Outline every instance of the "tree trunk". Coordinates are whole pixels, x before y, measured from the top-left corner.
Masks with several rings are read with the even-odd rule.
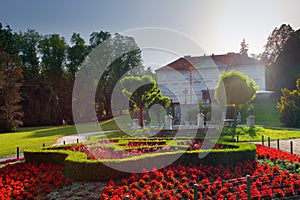
[[[232,131],[234,131],[232,136],[234,137],[236,134],[237,121],[237,117],[238,105],[236,104],[234,104],[234,122],[233,126],[234,130]]]
[[[140,117],[139,115],[140,123],[140,127],[143,127],[143,107],[139,107],[139,113]]]

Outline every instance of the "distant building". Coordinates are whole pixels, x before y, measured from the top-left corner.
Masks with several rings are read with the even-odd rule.
[[[201,99],[206,103],[211,103],[214,94],[214,90],[218,82],[220,74],[225,71],[229,72],[233,70],[239,71],[247,75],[249,78],[254,80],[259,87],[259,92],[265,91],[265,66],[262,61],[236,53],[230,53],[222,55],[198,56],[195,57],[189,56],[182,57],[167,65],[156,70],[157,76],[157,82],[162,91],[162,94],[170,98],[174,104],[178,103],[183,104],[197,104]]]

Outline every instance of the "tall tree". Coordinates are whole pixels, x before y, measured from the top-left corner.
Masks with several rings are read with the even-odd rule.
[[[236,127],[237,121],[237,116],[238,106],[241,105],[245,104],[251,100],[255,98],[258,87],[254,81],[255,80],[249,80],[248,76],[240,72],[236,71],[232,71],[230,72],[223,72],[220,77],[218,84],[215,90],[216,91],[215,96],[217,101],[223,105],[232,106],[234,107],[234,127]]]
[[[76,74],[78,70],[80,65],[83,61],[85,57],[89,52],[88,50],[88,46],[85,43],[84,39],[77,33],[73,33],[73,34],[70,41],[72,46],[68,46],[67,53],[68,63],[66,67],[67,67],[67,71],[70,77],[75,78],[75,74]]]
[[[21,61],[21,67],[24,75],[24,79],[27,80],[34,79],[38,76],[40,72],[39,59],[37,53],[38,55],[38,45],[41,38],[41,35],[37,32],[35,30],[29,29],[28,31],[24,32],[20,32],[15,34],[16,39],[17,39],[16,43],[19,53],[19,57]]]
[[[21,67],[23,74],[24,78],[24,82],[21,88],[22,102],[22,108],[24,113],[23,120],[23,125],[27,126],[42,125],[40,124],[43,119],[43,113],[40,105],[45,105],[48,103],[42,101],[43,97],[48,96],[47,90],[42,88],[44,84],[42,83],[40,71],[41,71],[40,66],[38,54],[38,46],[41,39],[41,35],[34,30],[29,29],[25,32],[20,32],[14,34],[16,38],[16,44],[19,52],[19,56],[21,63]]]
[[[264,51],[262,55],[262,60],[264,60],[267,64],[271,64],[275,62],[280,53],[282,52],[283,48],[284,45],[289,38],[290,38],[294,31],[291,26],[286,24],[282,24],[279,29],[276,27],[268,37],[267,42],[267,43],[264,47]]]
[[[88,46],[86,45],[84,40],[80,35],[79,33],[73,33],[70,40],[71,46],[67,46],[67,56],[66,73],[64,77],[64,83],[61,89],[62,91],[63,101],[60,102],[60,103],[62,107],[62,113],[64,113],[63,118],[69,123],[73,123],[72,104],[72,92],[75,79],[75,77],[80,67],[80,66],[89,52]]]
[[[14,46],[15,40],[11,29],[7,26],[4,30],[0,22],[0,132],[13,131],[17,127],[22,124],[22,114],[20,102],[21,100],[20,89],[22,82],[23,77],[19,64],[16,47]]]
[[[53,124],[61,124],[62,119],[64,118],[63,113],[63,109],[62,105],[65,100],[64,90],[65,82],[65,77],[64,79],[65,72],[65,68],[66,54],[67,46],[64,38],[59,36],[58,34],[48,35],[43,37],[43,38],[39,43],[39,52],[41,55],[41,69],[43,81],[46,83],[46,88],[49,92],[46,97],[48,100],[47,104],[45,105],[44,114],[45,117],[48,118],[48,123]]]
[[[51,34],[53,35],[48,35],[43,37],[39,44],[39,49],[41,56],[42,61],[41,62],[42,66],[42,70],[43,72],[56,74],[56,75],[63,74],[64,70],[64,64],[66,56],[66,52],[67,46],[64,38],[59,36],[59,34]]]
[[[286,41],[283,47],[275,62],[270,65],[269,81],[270,80],[269,88],[275,92],[275,95],[279,97],[281,93],[281,88],[286,88],[291,90],[296,89],[295,84],[296,80],[300,77],[300,58],[299,54],[300,50],[300,29],[291,34],[290,38]]]
[[[244,38],[243,39],[242,43],[241,41],[241,46],[240,53],[241,55],[248,56],[248,52],[249,46],[248,48],[249,44],[246,44],[246,42]]]
[[[129,72],[133,69],[142,67],[141,62],[141,56],[140,51],[135,41],[132,37],[123,36],[119,34],[115,34],[114,39],[107,41],[106,45],[110,46],[109,48],[113,49],[112,54],[118,55],[118,53],[128,49],[128,52],[111,62],[111,63],[104,72],[102,76],[99,81],[96,96],[96,103],[98,118],[112,118],[111,100],[112,102],[112,94],[116,84],[122,77],[124,75]]]
[[[90,48],[93,49],[100,44],[106,40],[110,38],[111,38],[111,34],[109,32],[103,31],[99,31],[101,32],[95,32],[91,33],[89,41],[90,43]]]

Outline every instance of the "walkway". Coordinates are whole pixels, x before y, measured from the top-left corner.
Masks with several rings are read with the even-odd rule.
[[[70,144],[77,143],[77,138],[78,140],[78,142],[83,142],[87,141],[87,140],[89,136],[102,134],[114,132],[117,130],[111,130],[107,131],[93,132],[92,132],[76,134],[72,135],[64,136],[58,139],[55,144],[51,145],[54,146],[63,145],[65,141],[65,144]]]

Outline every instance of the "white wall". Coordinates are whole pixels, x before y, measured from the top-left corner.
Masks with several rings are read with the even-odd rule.
[[[209,59],[195,67],[198,69],[191,72],[187,70],[175,70],[171,68],[168,70],[161,70],[157,71],[157,83],[166,87],[173,92],[180,103],[183,104],[185,103],[185,96],[183,92],[185,88],[188,90],[188,94],[186,96],[186,104],[197,103],[202,97],[201,90],[214,89],[217,85],[220,75],[224,71],[230,71],[234,70],[239,71],[249,76],[249,78],[254,80],[259,87],[259,90],[265,90],[265,68],[262,64],[245,65],[225,67],[220,66],[216,66],[214,62]],[[175,100],[172,96],[168,96],[174,101],[175,103]],[[163,95],[167,95],[163,90]],[[190,81],[190,75],[192,79],[190,83]],[[200,77],[197,72],[200,72]]]

